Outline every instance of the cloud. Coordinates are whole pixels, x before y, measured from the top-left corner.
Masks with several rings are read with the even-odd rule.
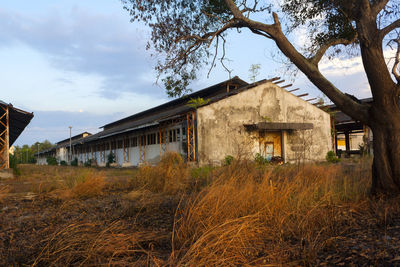
[[[69,130],[68,126],[72,125],[72,134],[75,135],[87,131],[93,134],[101,130],[98,127],[125,116],[121,113],[116,113],[105,115],[99,115],[84,111],[80,112],[48,111],[34,111],[34,118],[17,140],[15,145],[32,144],[37,141],[43,141],[46,139],[54,143],[69,137]]]
[[[62,10],[47,10],[47,14],[33,17],[25,13],[20,13],[0,8],[0,46],[7,47],[17,44],[22,44],[28,46],[46,56],[53,66],[57,69],[89,75],[98,75],[105,78],[98,93],[103,97],[110,98],[118,98],[122,92],[133,92],[150,94],[160,96],[164,92],[147,80],[141,78],[145,76],[155,77],[152,67],[154,63],[145,49],[145,41],[148,37],[147,29],[138,25],[134,25],[114,13],[101,14],[75,7],[66,12]],[[126,12],[121,8],[120,12]]]

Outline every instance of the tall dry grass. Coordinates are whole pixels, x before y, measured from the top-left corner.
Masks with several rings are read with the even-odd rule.
[[[0,185],[0,203],[4,201],[9,194],[10,190],[11,192],[10,186],[6,185]]]
[[[154,166],[148,165],[144,165],[140,167],[138,172],[133,182],[135,188],[140,188],[143,190],[148,190],[152,192],[159,193],[175,194],[179,192],[183,192],[187,190],[190,184],[190,169],[179,154],[175,152],[171,152],[164,156],[158,164]]]
[[[143,266],[151,262],[156,264],[160,261],[148,251],[142,247],[148,240],[155,240],[161,236],[156,233],[140,232],[132,233],[132,229],[128,229],[126,225],[121,221],[117,221],[106,227],[96,223],[82,223],[72,224],[59,231],[56,232],[46,240],[46,244],[31,266],[69,266],[73,265],[86,266]]]
[[[230,166],[214,171],[214,182],[179,208],[175,225],[173,243],[175,249],[171,258],[174,265],[203,266],[229,265],[227,266],[269,264],[309,264],[319,251],[332,244],[335,236],[345,233],[357,225],[359,217],[369,208],[368,190],[370,183],[370,172],[361,170],[357,173],[352,167],[347,169],[340,165],[306,165],[300,168],[295,166],[261,169],[252,162],[235,162]]]

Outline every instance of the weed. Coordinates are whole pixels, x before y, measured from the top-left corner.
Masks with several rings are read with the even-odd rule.
[[[234,157],[230,155],[227,155],[224,159],[224,165],[230,165],[234,159]]]
[[[336,163],[340,162],[340,157],[339,159],[333,151],[328,151],[326,156],[326,160],[331,163]]]
[[[167,193],[172,194],[185,191],[188,187],[189,183],[188,179],[189,177],[189,169],[188,167],[182,158],[178,153],[169,153],[163,157],[159,163],[155,166],[145,165],[141,166],[136,177],[136,187],[146,189],[152,192],[163,192]]]

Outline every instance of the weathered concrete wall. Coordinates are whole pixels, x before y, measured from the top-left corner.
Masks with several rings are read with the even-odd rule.
[[[127,149],[129,156],[129,160],[124,161],[124,153],[123,148],[114,149],[110,152],[109,148],[105,150],[105,157],[103,162],[101,159],[101,153],[104,151],[96,151],[93,156],[95,157],[92,159],[92,152],[87,153],[75,152],[72,158],[78,158],[79,165],[83,165],[86,160],[91,159],[95,162],[98,166],[105,166],[108,159],[108,155],[112,152],[115,156],[115,162],[117,166],[127,167],[132,166],[138,166],[140,163],[140,149],[137,145],[136,147],[130,146]],[[142,148],[145,149],[145,162],[152,164],[155,164],[160,161],[160,144],[155,144],[147,145]],[[175,141],[167,141],[167,152],[177,152],[181,154],[186,153],[183,150],[183,135],[179,133],[179,136],[177,136]],[[180,129],[180,133],[182,133],[182,126],[175,126],[168,129],[173,130]],[[139,137],[138,133],[135,133],[129,136],[123,137],[131,139],[134,137]],[[154,133],[158,134],[158,130],[153,130],[146,133],[149,134]]]
[[[269,82],[255,87],[217,102],[198,108],[197,113],[198,145],[198,155],[200,164],[213,164],[221,162],[227,155],[239,156],[253,158],[255,154],[261,152],[259,139],[260,135],[257,131],[245,131],[244,124],[253,124],[261,122],[288,122],[313,123],[314,127],[312,130],[299,130],[283,131],[282,136],[282,153],[285,160],[292,162],[299,160],[324,160],[326,154],[331,148],[330,116],[325,112],[279,87]]]

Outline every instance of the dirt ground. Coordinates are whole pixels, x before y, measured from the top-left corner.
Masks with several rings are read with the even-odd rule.
[[[121,264],[130,263],[141,263],[148,258],[146,251],[151,251],[153,256],[163,259],[167,259],[171,251],[171,232],[174,219],[174,213],[179,202],[179,197],[148,192],[138,195],[129,195],[130,191],[129,179],[135,170],[112,170],[107,173],[106,179],[108,183],[102,194],[94,197],[86,198],[59,199],[46,192],[38,192],[40,187],[45,188],[50,180],[37,178],[30,179],[20,178],[0,181],[0,186],[7,186],[9,190],[7,196],[0,203],[0,266],[7,266],[14,265],[18,266],[35,264],[42,265],[54,264],[52,256],[46,256],[46,246],[53,245],[52,240],[57,239],[55,235],[67,229],[71,229],[71,235],[80,233],[72,231],[73,227],[82,227],[81,232],[91,232],[99,237],[103,231],[109,231],[116,235],[123,233],[127,235],[133,234],[137,240],[135,244],[139,249],[124,258]],[[82,250],[87,240],[76,240],[73,250]],[[62,260],[60,262],[54,265],[62,265]]]

